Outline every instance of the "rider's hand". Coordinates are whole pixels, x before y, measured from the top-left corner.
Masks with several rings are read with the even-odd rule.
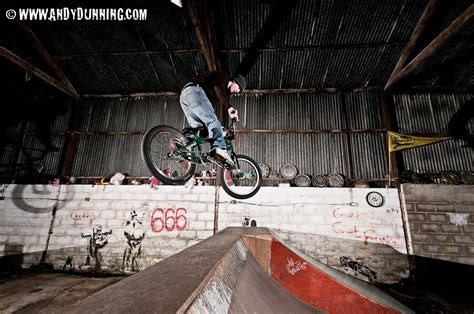
[[[238,113],[237,110],[234,109],[236,108],[230,107],[228,110],[229,117],[232,119],[237,119],[235,120],[239,121],[238,117]]]

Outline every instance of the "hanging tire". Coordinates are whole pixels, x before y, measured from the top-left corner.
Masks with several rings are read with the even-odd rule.
[[[187,144],[188,140],[180,131],[172,127],[160,125],[152,128],[146,132],[142,140],[141,147],[142,157],[147,167],[157,179],[165,183],[173,185],[181,185],[185,183],[194,175],[195,171],[196,165],[188,161],[175,159],[168,157],[178,148],[177,143]]]
[[[260,189],[262,181],[262,175],[261,170],[257,162],[247,156],[241,155],[234,155],[235,169],[230,169],[222,168],[221,173],[221,184],[226,193],[235,198],[240,199],[246,199],[255,195]]]

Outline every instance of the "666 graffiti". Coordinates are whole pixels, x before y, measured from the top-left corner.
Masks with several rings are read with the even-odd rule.
[[[176,230],[181,231],[185,230],[188,224],[185,208],[177,208],[176,210],[172,208],[165,209],[161,208],[155,208],[151,214],[151,218],[150,223],[152,232],[159,233],[165,230],[169,232]]]

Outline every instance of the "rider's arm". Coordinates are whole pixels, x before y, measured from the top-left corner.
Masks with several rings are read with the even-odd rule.
[[[232,107],[232,106],[229,101],[226,91],[222,86],[216,85],[214,88],[215,93],[218,99],[220,104],[222,104],[225,108],[227,110]]]
[[[212,81],[213,89],[219,103],[227,110],[232,106],[229,101],[229,99],[227,91],[227,85],[229,81],[231,78],[230,74],[224,71],[216,71]]]

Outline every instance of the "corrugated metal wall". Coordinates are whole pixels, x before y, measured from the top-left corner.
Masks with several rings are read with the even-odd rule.
[[[268,94],[235,96],[232,100],[240,115],[239,131],[236,142],[237,153],[249,155],[259,162],[267,164],[274,171],[278,171],[281,166],[288,163],[296,165],[302,174],[315,174],[340,173],[353,178],[383,178],[386,172],[383,134],[380,130],[381,126],[377,94],[357,92],[343,95],[338,93],[300,94]],[[81,132],[88,134],[80,137],[78,153],[73,166],[73,173],[78,176],[110,175],[117,171],[126,172],[133,176],[148,176],[150,172],[144,167],[140,154],[141,134],[154,125],[167,124],[180,129],[186,125],[177,97],[146,97],[142,98],[88,99],[85,104],[85,112]],[[102,135],[108,133],[126,132],[134,134]],[[356,133],[347,131],[356,128]],[[347,158],[352,151],[352,158]]]
[[[445,135],[449,133],[448,128],[449,122],[452,116],[460,109],[461,105],[474,97],[474,94],[409,94],[407,95],[396,95],[394,98],[400,132],[405,133],[424,133]],[[466,143],[460,140],[451,140],[448,141],[408,150],[402,152],[406,170],[421,172],[462,171],[474,171],[474,156],[472,148],[461,147]],[[474,119],[470,119],[468,129],[472,135],[474,132]]]
[[[71,109],[70,103],[65,105],[68,106],[66,114],[57,116],[55,121],[50,128],[51,132],[51,140],[52,144],[60,149],[58,152],[47,152],[43,154],[45,146],[41,143],[35,135],[35,129],[37,122],[33,121],[24,121],[25,125],[23,148],[18,144],[14,144],[11,142],[5,146],[0,156],[0,178],[1,182],[11,182],[12,178],[11,175],[12,165],[16,164],[16,158],[18,157],[18,165],[15,177],[21,182],[33,179],[27,169],[27,165],[32,165],[28,162],[27,153],[31,157],[36,160],[35,165],[37,169],[41,168],[40,175],[49,176],[55,176],[59,169],[61,158],[65,143],[65,133],[67,129],[70,117]],[[20,143],[23,136],[21,124],[19,124],[6,129],[9,139]],[[48,101],[47,99],[37,106],[48,106]],[[15,120],[20,117],[9,117]]]
[[[312,175],[317,174],[340,173],[351,179],[383,179],[387,177],[387,157],[385,145],[385,133],[382,125],[378,92],[353,92],[348,93],[288,94],[246,94],[234,96],[232,100],[240,115],[239,131],[236,142],[237,152],[251,156],[260,163],[265,163],[276,173],[282,165],[289,163],[297,166],[301,173]],[[140,146],[143,133],[152,126],[166,124],[181,129],[187,125],[178,101],[178,96],[169,97],[117,98],[90,98],[83,101],[84,113],[80,131],[78,148],[71,173],[77,176],[95,177],[106,176],[119,171],[134,176],[150,176],[141,159]],[[404,133],[426,133],[447,134],[449,120],[465,101],[473,97],[473,94],[410,94],[406,95],[396,95],[394,99],[400,131]],[[423,172],[436,172],[448,170],[474,170],[472,150],[460,147],[463,143],[459,141],[448,141],[402,152],[406,169]],[[57,146],[64,146],[69,114],[57,119],[53,127],[53,143]],[[54,174],[58,172],[62,152],[53,152],[46,155],[44,172]],[[42,148],[42,144],[33,136],[34,124],[29,123],[27,130],[26,143],[31,148]],[[15,150],[9,145],[2,155],[2,164],[14,161]],[[8,131],[18,134],[20,127],[13,127]],[[470,130],[474,131],[474,124],[471,119]]]

